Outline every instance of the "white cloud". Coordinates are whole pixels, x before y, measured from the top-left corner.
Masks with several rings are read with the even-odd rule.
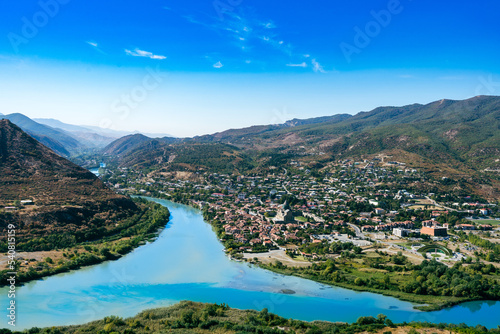
[[[107,53],[106,53],[100,49],[99,44],[97,42],[91,41],[88,41],[84,42],[91,46],[94,50],[104,55],[107,55]]]
[[[219,69],[223,67],[224,65],[219,61],[213,65],[213,67]]]
[[[157,60],[163,60],[167,58],[166,56],[160,55],[156,55],[150,52],[142,50],[135,48],[137,49],[131,50],[125,49],[125,53],[130,56],[139,57],[144,57]]]
[[[313,71],[317,73],[326,73],[326,72],[320,63],[315,60],[317,59],[312,59],[311,62],[313,67]]]
[[[263,51],[262,46],[274,49],[293,59],[298,59],[305,60],[306,64],[288,64],[287,66],[297,65],[296,67],[310,68],[317,73],[326,73],[322,65],[317,62],[311,55],[304,51],[300,52],[296,51],[296,47],[287,40],[280,36],[278,27],[272,20],[259,18],[251,14],[244,14],[243,10],[237,12],[224,12],[224,21],[208,15],[204,18],[187,15],[183,16],[188,22],[202,26],[211,30],[222,32],[231,39],[233,45],[246,54],[255,49],[259,52]],[[285,65],[287,60],[282,60]],[[212,63],[216,61],[215,58]]]
[[[291,67],[299,67],[306,68],[307,66],[307,65],[304,61],[303,63],[297,64],[286,64],[286,66]]]
[[[272,29],[276,28],[276,26],[273,22],[269,21],[271,22],[263,23],[262,26],[267,29]]]

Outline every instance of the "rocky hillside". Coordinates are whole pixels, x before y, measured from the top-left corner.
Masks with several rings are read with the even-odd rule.
[[[15,223],[19,243],[36,240],[43,237],[50,239],[64,239],[65,236],[73,238],[77,235],[82,240],[97,238],[108,230],[114,228],[117,222],[141,212],[135,203],[127,197],[116,194],[110,190],[93,174],[63,158],[37,141],[8,120],[0,120],[0,227],[5,228],[7,223]],[[4,241],[4,237],[0,237],[0,241]]]

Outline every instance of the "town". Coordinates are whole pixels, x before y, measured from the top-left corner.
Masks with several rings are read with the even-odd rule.
[[[497,205],[467,194],[460,196],[439,193],[437,189],[432,192],[426,191],[422,185],[434,182],[446,182],[446,180],[431,181],[428,175],[417,169],[407,167],[405,163],[376,158],[369,161],[342,160],[320,169],[310,169],[300,161],[293,161],[286,167],[271,167],[261,173],[246,175],[228,175],[204,172],[167,171],[163,170],[148,173],[130,168],[101,168],[103,179],[119,193],[159,197],[194,206],[204,211],[205,218],[212,224],[228,253],[236,260],[261,261],[268,263],[280,261],[292,266],[309,266],[311,261],[324,260],[331,256],[328,251],[314,252],[324,244],[349,243],[367,252],[376,248],[396,255],[399,251],[417,264],[428,258],[433,258],[450,266],[456,261],[478,259],[498,266],[500,255],[493,249],[483,249],[468,238],[469,234],[481,240],[498,241],[500,217]]]

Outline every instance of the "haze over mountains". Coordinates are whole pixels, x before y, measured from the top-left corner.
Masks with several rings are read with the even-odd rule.
[[[123,131],[118,131],[96,127],[75,125],[64,123],[58,120],[41,118],[32,119],[20,113],[7,114],[9,115],[0,114],[0,118],[9,120],[31,135],[33,137],[62,156],[68,157],[91,151],[99,150],[119,138],[130,134],[129,132]]]

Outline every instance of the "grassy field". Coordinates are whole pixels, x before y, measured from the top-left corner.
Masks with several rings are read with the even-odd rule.
[[[359,291],[366,291],[390,296],[417,304],[415,308],[425,311],[438,310],[468,301],[488,299],[495,300],[500,300],[499,290],[492,284],[478,288],[484,279],[493,280],[500,280],[500,271],[493,266],[478,263],[473,266],[462,265],[450,267],[435,261],[424,261],[417,265],[413,264],[400,251],[396,254],[382,251],[371,251],[362,252],[347,254],[343,252],[341,256],[316,261],[310,268],[292,268],[280,263],[260,264],[263,268],[286,275],[292,275],[332,285]],[[451,277],[462,284],[470,284],[471,290],[460,290],[451,285]],[[447,284],[443,285],[431,280],[435,275],[444,277]],[[428,258],[445,257],[441,254],[428,254]]]
[[[500,225],[500,220],[490,219],[479,219],[475,220],[470,220],[478,224],[488,224],[493,225],[495,226]]]
[[[416,210],[433,210],[435,211],[442,210],[442,208],[430,205],[426,206],[422,205],[413,205],[409,207],[409,209]]]
[[[414,244],[418,244],[414,242],[405,242],[403,243],[396,243],[396,245],[402,246],[410,249]],[[422,243],[417,243],[420,244],[422,245]]]

